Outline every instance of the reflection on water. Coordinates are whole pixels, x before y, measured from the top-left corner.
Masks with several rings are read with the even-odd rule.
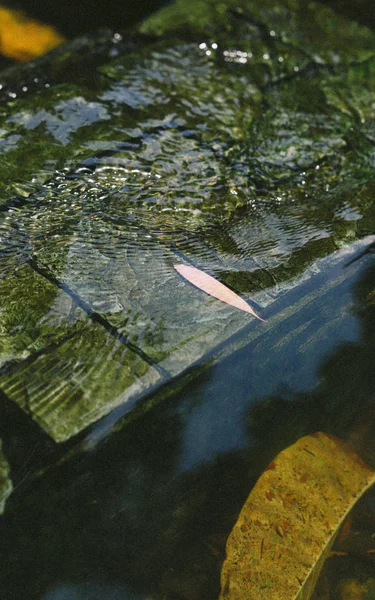
[[[20,489],[8,502],[7,514],[2,524],[1,547],[7,558],[8,592],[24,598],[22,589],[27,581],[28,598],[61,598],[67,589],[75,597],[94,599],[104,590],[108,597],[139,598],[217,598],[218,578],[226,537],[244,500],[255,480],[274,454],[306,433],[321,430],[354,440],[358,452],[375,466],[375,452],[371,416],[367,418],[367,432],[363,422],[373,409],[374,371],[374,305],[372,300],[375,278],[372,255],[364,256],[355,280],[344,280],[340,288],[304,306],[274,333],[274,347],[267,334],[200,375],[180,392],[167,398],[140,419],[118,430],[94,447]],[[314,340],[310,327],[302,336],[295,324],[304,320],[313,324],[318,334]]]
[[[84,585],[64,585],[58,586],[43,596],[42,600],[103,600],[104,598],[107,600],[140,600],[141,596],[128,591],[125,587],[100,583],[94,580],[85,583]]]
[[[185,31],[170,39],[129,40],[107,34],[80,42],[33,69],[6,75],[1,92],[4,122],[0,152],[0,387],[0,432],[14,487],[0,525],[0,548],[5,558],[0,583],[5,599],[45,600],[110,598],[212,600],[218,596],[219,576],[226,538],[251,487],[272,456],[306,433],[321,430],[349,439],[360,455],[375,466],[373,423],[374,381],[374,254],[362,252],[375,239],[373,91],[375,87],[372,35],[327,13],[327,26],[317,6],[309,4],[309,18],[279,3],[251,3],[242,13],[228,0],[230,11],[216,14],[215,3],[205,5],[194,36]],[[251,301],[268,323],[260,323],[207,296],[178,278],[172,266],[184,261],[212,274]],[[203,41],[205,24],[209,23],[213,39]]]

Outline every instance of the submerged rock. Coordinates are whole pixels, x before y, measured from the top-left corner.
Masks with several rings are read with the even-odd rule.
[[[276,328],[286,316],[277,302],[299,284],[345,260],[335,251],[374,231],[374,124],[372,98],[375,81],[375,36],[318,4],[294,1],[274,2],[213,2],[195,0],[192,6],[179,1],[148,19],[132,39],[117,33],[79,40],[30,65],[5,73],[0,77],[2,122],[0,145],[0,340],[1,390],[37,422],[56,441],[65,441],[119,405],[132,408],[135,402],[229,342],[234,334],[243,333],[243,342]],[[214,275],[251,301],[263,318],[273,314],[267,325],[251,324],[251,317],[218,302],[180,280],[173,268],[175,262],[188,262]],[[347,251],[349,257],[364,247],[360,242]]]

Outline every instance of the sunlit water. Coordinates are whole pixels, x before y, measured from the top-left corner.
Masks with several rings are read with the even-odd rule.
[[[3,566],[0,584],[5,600],[183,599],[210,600],[218,597],[220,568],[225,552],[225,540],[252,485],[274,455],[306,433],[322,430],[356,442],[357,451],[373,465],[375,460],[372,431],[374,391],[374,253],[364,251],[374,243],[372,120],[367,96],[352,99],[367,118],[362,126],[334,92],[340,84],[317,67],[305,92],[310,56],[299,46],[268,46],[256,30],[241,21],[242,40],[222,47],[215,41],[177,41],[133,48],[117,36],[103,40],[95,58],[83,58],[83,67],[94,64],[94,76],[77,84],[74,64],[47,66],[41,82],[26,70],[27,94],[11,77],[4,89],[4,143],[1,147],[0,222],[1,326],[1,436],[14,487],[0,525]],[[263,325],[203,295],[177,277],[172,264],[183,261],[214,275],[248,300],[268,321]],[[318,87],[328,98],[325,112],[310,108],[309,84]],[[293,80],[301,68],[307,75]],[[360,576],[370,577],[366,565]],[[357,573],[355,560],[348,568]]]

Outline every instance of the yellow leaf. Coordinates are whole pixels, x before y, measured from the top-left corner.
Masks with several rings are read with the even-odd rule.
[[[347,446],[337,439],[322,432],[303,438],[279,454],[262,475],[250,494],[228,539],[227,546],[227,556],[222,568],[220,600],[306,600],[310,598],[322,566],[341,524],[358,499],[375,481],[375,472],[368,466]]]
[[[19,61],[26,61],[43,54],[65,41],[65,40],[53,27],[39,23],[38,21],[25,17],[22,12],[14,11],[0,7],[0,53],[9,58]]]

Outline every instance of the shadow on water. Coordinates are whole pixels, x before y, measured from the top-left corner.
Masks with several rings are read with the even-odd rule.
[[[103,27],[109,27],[116,30],[127,28],[142,20],[146,16],[168,2],[164,0],[127,0],[120,2],[116,0],[111,0],[92,2],[92,0],[81,0],[77,2],[54,0],[12,0],[11,4],[23,9],[30,15],[43,21],[53,24],[65,35],[70,37],[94,31]]]
[[[168,4],[171,0],[126,0],[122,2],[115,0],[98,1],[94,3],[90,0],[83,0],[73,3],[68,0],[18,0],[13,4],[26,10],[35,17],[53,24],[68,36],[77,35],[92,31],[103,26],[120,29],[134,24],[164,4]],[[323,4],[327,4],[336,11],[368,27],[375,28],[375,19],[371,0],[329,0],[321,0]]]
[[[331,311],[342,311],[341,320],[310,344],[303,356],[306,338],[293,335],[294,317],[290,319],[289,328],[274,332],[274,347],[267,337],[238,351],[198,377],[180,393],[169,397],[141,418],[110,434],[96,445],[45,473],[43,477],[19,487],[9,500],[1,525],[0,546],[6,568],[1,575],[2,597],[23,600],[165,599],[212,600],[218,597],[220,569],[225,550],[225,541],[241,507],[256,479],[275,454],[305,434],[322,430],[348,440],[370,464],[375,465],[374,429],[375,349],[375,268],[373,255],[361,258],[354,284],[345,283],[331,298]],[[315,316],[313,303],[306,313],[309,325],[319,330],[318,320],[324,318],[324,311]],[[340,300],[350,297],[349,310],[341,310]]]
[[[323,2],[338,12],[343,14],[351,19],[357,20],[360,24],[375,29],[375,17],[372,7],[371,0],[357,0],[354,2],[351,0],[323,0]]]

